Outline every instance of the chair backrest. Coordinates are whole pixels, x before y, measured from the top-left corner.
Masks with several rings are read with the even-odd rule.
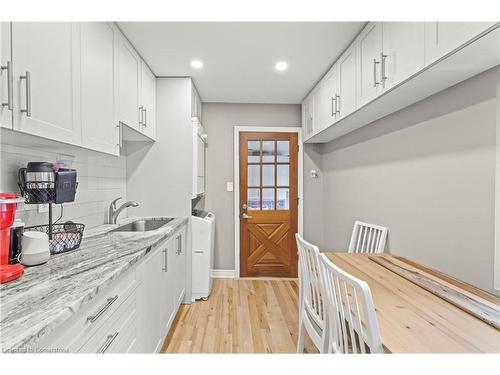
[[[322,291],[325,296],[326,308],[328,323],[328,351],[335,353],[383,353],[383,349],[375,310],[370,289],[367,283],[354,277],[341,269],[329,260],[324,254],[320,254],[319,261]]]
[[[326,312],[325,311],[326,307],[323,296],[321,292],[319,262],[319,255],[320,255],[318,247],[307,242],[297,233],[296,236],[299,259],[300,272],[299,276],[300,280],[301,296],[301,301],[308,314],[319,328],[324,329],[325,327]],[[301,305],[298,309],[302,309]]]
[[[359,221],[355,221],[348,250],[349,253],[383,253],[385,248],[386,240],[388,229],[387,227],[380,226]]]

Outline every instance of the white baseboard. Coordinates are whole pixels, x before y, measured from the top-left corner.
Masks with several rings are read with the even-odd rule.
[[[235,276],[235,271],[232,269],[222,270],[224,269],[213,269],[211,273],[213,278],[234,278]]]

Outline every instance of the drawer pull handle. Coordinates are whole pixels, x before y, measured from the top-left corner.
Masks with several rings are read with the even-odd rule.
[[[118,299],[118,295],[116,295],[116,296],[108,298],[106,303],[95,315],[89,316],[87,317],[87,321],[91,323],[93,323],[98,320],[98,319],[114,302]]]
[[[104,354],[119,334],[119,331],[118,331],[113,334],[108,335],[105,342],[104,343],[101,347],[98,352],[98,354]]]

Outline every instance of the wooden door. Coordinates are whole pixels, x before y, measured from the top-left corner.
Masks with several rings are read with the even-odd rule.
[[[425,40],[424,22],[383,22],[383,52],[385,56],[383,62],[384,77],[381,77],[384,89],[388,89],[398,84],[424,68],[425,64],[425,57],[424,38]]]
[[[241,277],[250,276],[297,277],[297,252],[295,238],[297,230],[298,201],[297,182],[298,138],[296,133],[244,132],[240,134],[240,208],[240,273]]]
[[[80,36],[79,25],[75,23],[51,22],[13,22],[12,27],[12,57],[14,73],[14,129],[34,135],[72,144],[81,144],[80,97],[79,77],[80,65]]]

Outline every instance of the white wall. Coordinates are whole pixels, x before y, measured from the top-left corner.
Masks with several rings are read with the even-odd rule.
[[[325,213],[324,249],[346,250],[354,219],[358,219],[389,226],[388,250],[392,253],[410,258],[489,291],[493,291],[494,267],[495,148],[497,103],[496,94],[500,79],[500,66],[414,105],[322,146]]]
[[[87,228],[105,224],[107,217],[107,211],[110,201],[117,197],[126,197],[126,159],[71,146],[49,141],[36,137],[27,137],[18,133],[3,130],[3,134],[9,136],[3,138],[0,144],[0,192],[18,192],[17,181],[18,168],[25,167],[29,161],[42,161],[55,162],[61,155],[65,158],[73,159],[71,167],[77,169],[78,185],[75,202],[64,203],[64,214],[63,219],[85,224]],[[38,213],[38,205],[28,205],[20,204],[18,208],[17,217],[21,218],[28,225],[48,224],[48,213]],[[59,217],[60,211],[59,205],[54,205],[53,215],[55,220]],[[126,217],[126,211],[119,217]]]

